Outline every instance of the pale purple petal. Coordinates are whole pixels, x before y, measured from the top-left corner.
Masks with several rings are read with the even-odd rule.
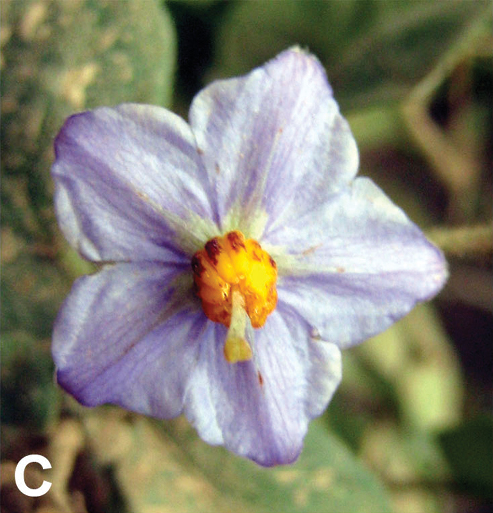
[[[112,403],[134,411],[160,418],[168,418],[181,414],[187,379],[196,364],[200,342],[207,320],[192,296],[190,289],[181,290],[179,270],[157,264],[120,264],[107,267],[95,275],[79,278],[58,315],[54,331],[52,352],[57,369],[57,381],[84,405],[90,406]]]
[[[201,170],[201,165],[190,128],[181,118],[159,107],[126,104],[113,108],[102,108],[72,116],[66,121],[55,142],[56,160],[52,169],[56,187],[55,201],[59,223],[69,242],[86,258],[96,261],[148,260],[175,261],[180,250],[172,220],[178,218],[186,222],[190,213],[211,219],[212,213],[207,194],[207,177]]]
[[[239,202],[242,216],[241,222],[245,223],[261,209],[265,210],[269,217],[268,223],[285,223],[316,204],[325,201],[328,196],[356,175],[358,164],[357,148],[346,121],[341,117],[323,68],[317,59],[295,47],[284,52],[271,61],[242,78],[214,82],[197,95],[190,109],[190,122],[199,147],[203,152],[203,161],[214,187],[213,201],[221,222],[232,208]]]
[[[235,364],[228,363],[223,356],[223,348],[226,332],[224,326],[209,324],[208,329],[216,336],[208,335],[209,340],[215,338],[215,344],[203,344],[197,366],[188,384],[185,408],[186,415],[195,426],[203,439],[212,444],[223,444],[235,453],[249,458],[264,466],[289,463],[298,458],[309,421],[323,411],[339,383],[341,376],[340,350],[334,345],[311,337],[307,324],[290,308],[276,310],[268,319],[264,327],[255,331],[254,360]]]
[[[282,275],[278,284],[279,302],[295,308],[322,337],[344,347],[360,342],[382,331],[409,312],[417,302],[428,300],[441,289],[447,276],[447,268],[443,255],[384,193],[368,179],[358,178],[352,185],[312,212],[268,235],[268,243],[284,246],[291,256],[287,258],[279,256],[278,263]]]

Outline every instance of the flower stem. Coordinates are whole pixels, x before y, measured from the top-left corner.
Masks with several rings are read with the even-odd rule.
[[[490,257],[493,252],[493,224],[482,225],[448,228],[435,228],[426,233],[429,239],[442,249],[447,256],[470,260],[486,258]]]

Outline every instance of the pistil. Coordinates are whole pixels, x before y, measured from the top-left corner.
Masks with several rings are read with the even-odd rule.
[[[230,363],[235,363],[252,359],[252,350],[245,337],[247,322],[251,322],[245,309],[245,300],[238,288],[233,286],[232,289],[232,308],[231,319],[224,347],[224,355],[226,360]]]
[[[203,249],[196,252],[191,261],[196,294],[200,297],[205,315],[211,320],[225,325],[228,329],[228,333],[224,348],[225,359],[232,363],[252,359],[252,350],[244,335],[253,328],[263,327],[267,317],[275,308],[277,301],[276,283],[277,275],[277,268],[273,259],[263,250],[258,242],[252,239],[246,239],[240,231],[233,231],[208,240]]]

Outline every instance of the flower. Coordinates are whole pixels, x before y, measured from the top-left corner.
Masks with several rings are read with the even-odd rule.
[[[128,104],[73,115],[65,123],[55,141],[56,158],[52,170],[55,183],[55,202],[59,224],[69,242],[87,259],[101,265],[99,272],[78,279],[61,309],[54,328],[53,353],[59,384],[85,406],[113,403],[133,411],[163,419],[185,414],[206,442],[221,445],[264,466],[289,463],[298,458],[309,421],[324,411],[341,379],[341,351],[386,329],[415,305],[436,295],[447,277],[445,258],[369,178],[356,178],[359,154],[348,124],[340,114],[321,63],[300,48],[291,48],[246,76],[212,83],[193,99],[188,123],[162,107]]]

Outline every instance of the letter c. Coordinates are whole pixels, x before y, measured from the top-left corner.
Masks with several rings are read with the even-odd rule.
[[[15,471],[15,481],[18,488],[24,495],[31,497],[38,497],[47,493],[53,484],[45,480],[43,482],[39,488],[31,488],[26,485],[24,477],[26,466],[31,463],[37,463],[41,465],[43,469],[51,469],[52,467],[48,459],[43,456],[35,454],[24,456],[17,464]]]

